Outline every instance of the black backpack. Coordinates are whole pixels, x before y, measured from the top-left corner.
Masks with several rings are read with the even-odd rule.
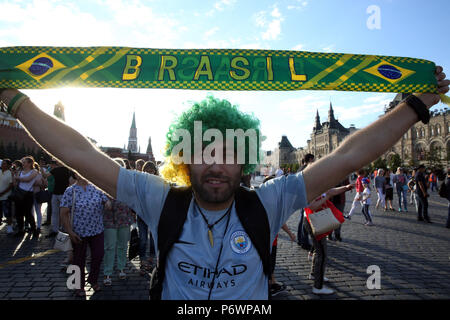
[[[159,253],[157,265],[152,272],[150,286],[150,300],[161,300],[162,289],[162,285],[164,281],[167,256],[173,245],[180,237],[187,215],[192,197],[192,189],[189,187],[172,187],[169,191],[162,210],[158,226],[158,247]],[[235,208],[240,221],[251,241],[254,245],[262,261],[264,273],[269,276],[271,271],[270,250],[271,246],[270,239],[270,229],[267,214],[255,191],[240,186],[235,195]]]

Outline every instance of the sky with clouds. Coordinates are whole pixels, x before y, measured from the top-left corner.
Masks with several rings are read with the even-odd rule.
[[[425,2],[417,0],[283,0],[275,1],[213,0],[209,1],[157,0],[138,1],[134,0],[0,0],[0,46],[122,46],[156,48],[238,48],[295,50],[404,56],[429,59],[450,71],[449,43],[447,39],[447,15],[450,10],[450,1],[442,0]],[[124,89],[62,88],[56,89],[24,91],[44,110],[52,114],[54,105],[60,100],[65,105],[67,123],[85,135],[94,138],[99,145],[123,147],[127,142],[133,112],[136,112],[139,145],[144,152],[150,135],[156,157],[160,159],[167,128],[175,116],[189,107],[191,102],[203,99],[209,94],[226,99],[240,106],[241,110],[254,113],[261,121],[262,131],[267,138],[263,145],[266,150],[274,150],[283,135],[287,135],[294,147],[304,147],[313,127],[315,114],[318,109],[322,121],[326,121],[328,109],[331,101],[336,116],[344,126],[364,127],[378,118],[395,93],[362,93],[327,91],[265,92],[241,92],[146,89]],[[371,15],[367,9],[375,4],[380,10],[380,29],[368,29],[367,22]],[[441,104],[434,108],[441,109],[445,106]]]

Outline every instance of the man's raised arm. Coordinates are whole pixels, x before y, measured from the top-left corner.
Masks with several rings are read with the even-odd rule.
[[[31,100],[25,100],[16,111],[15,115],[29,133],[36,141],[40,145],[49,153],[55,157],[103,190],[112,196],[116,198],[116,187],[119,170],[119,166],[111,159],[106,155],[99,151],[84,137],[76,131],[62,122],[40,110]],[[3,91],[0,90],[0,100],[8,105],[20,91],[13,89],[8,89]]]
[[[419,118],[413,108],[404,102],[402,102],[391,111],[367,127],[354,133],[346,139],[342,145],[329,155],[323,158],[306,168],[303,172],[308,202],[310,202],[325,191],[334,186],[345,177],[349,174],[363,167],[380,156],[400,139],[402,136]],[[436,76],[438,83],[438,93],[445,93],[449,91],[450,80],[445,80],[445,75],[441,67],[436,67]],[[428,109],[439,102],[440,98],[438,94],[430,94],[428,93],[415,95],[425,104]]]

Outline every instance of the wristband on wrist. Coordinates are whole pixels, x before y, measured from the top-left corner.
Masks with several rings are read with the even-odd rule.
[[[423,101],[414,95],[409,95],[404,101],[405,103],[413,109],[419,118],[424,124],[428,123],[430,119],[430,115],[429,111],[427,107],[423,102]]]
[[[14,117],[16,117],[16,114],[19,108],[22,104],[25,101],[29,99],[29,97],[24,94],[20,92],[14,96],[10,101],[8,104],[8,107],[7,112],[10,114]]]

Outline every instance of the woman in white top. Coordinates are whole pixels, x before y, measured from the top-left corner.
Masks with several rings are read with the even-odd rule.
[[[18,231],[16,235],[18,237],[23,237],[24,233],[24,218],[29,225],[34,236],[37,237],[38,235],[34,218],[32,214],[33,200],[33,187],[35,180],[38,175],[38,170],[33,169],[34,165],[34,159],[31,157],[24,157],[22,160],[23,170],[20,171],[15,178],[15,179],[18,184],[18,192],[21,194],[20,199],[16,199],[16,217],[17,221]]]
[[[45,180],[42,175],[40,171],[41,171],[40,167],[36,161],[34,164],[34,168],[38,173],[34,179],[33,190],[33,198],[34,210],[36,217],[36,222],[37,226],[36,233],[40,235],[40,230],[42,223],[42,213],[41,211],[42,203],[38,203],[36,198],[36,194],[41,191],[45,190],[46,185],[45,184]]]

